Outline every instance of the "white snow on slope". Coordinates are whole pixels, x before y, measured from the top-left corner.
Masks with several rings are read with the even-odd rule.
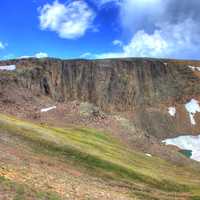
[[[200,73],[200,67],[191,66],[187,66],[193,71],[199,71]]]
[[[168,66],[168,63],[164,63],[165,66]]]
[[[5,66],[0,66],[0,71],[4,71],[2,70],[8,71],[12,71],[16,70],[16,65],[7,65]]]
[[[176,108],[174,107],[169,107],[168,109],[168,113],[172,116],[174,117],[176,114]]]
[[[191,160],[192,159],[198,161],[200,161],[200,135],[198,136],[191,136],[187,135],[189,136],[181,136],[174,138],[163,140],[162,142],[166,144],[167,145],[173,145],[178,147],[183,150],[191,150],[192,152]]]
[[[41,109],[41,112],[47,112],[51,110],[56,109],[56,106],[54,106],[50,107]]]
[[[152,157],[152,155],[148,153],[144,154],[149,157]]]
[[[188,113],[189,113],[190,119],[192,125],[196,125],[196,122],[194,117],[197,112],[200,112],[200,108],[199,103],[197,100],[193,99],[191,101],[185,104],[185,107]]]

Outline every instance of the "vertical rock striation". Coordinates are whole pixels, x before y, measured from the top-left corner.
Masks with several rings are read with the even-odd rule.
[[[200,62],[190,61],[183,61],[135,58],[133,59],[117,59],[95,60],[91,61],[85,60],[70,60],[48,59],[35,59],[27,59],[4,61],[0,62],[1,66],[15,64],[17,68],[16,72],[8,72],[14,75],[9,80],[14,81],[18,87],[27,88],[35,94],[41,94],[49,96],[56,101],[71,101],[76,100],[90,102],[95,104],[105,111],[110,112],[124,112],[129,111],[135,113],[135,121],[149,133],[159,137],[171,133],[191,131],[197,132],[199,126],[194,127],[190,124],[186,114],[182,111],[178,112],[174,120],[168,113],[167,108],[171,106],[178,106],[182,105],[192,98],[200,99],[200,74],[190,69],[188,65],[200,66]],[[1,77],[0,84],[2,89],[2,82],[5,72],[1,72]],[[180,125],[181,120],[185,120],[186,126]]]

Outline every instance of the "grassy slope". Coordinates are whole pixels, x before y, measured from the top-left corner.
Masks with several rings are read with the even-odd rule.
[[[113,138],[101,132],[95,130],[84,128],[62,128],[42,126],[23,121],[10,117],[4,115],[0,115],[0,131],[6,131],[27,140],[38,153],[46,153],[52,156],[64,156],[67,163],[70,162],[82,167],[95,176],[106,177],[125,182],[131,185],[133,183],[142,184],[147,186],[152,189],[158,190],[169,193],[187,193],[193,199],[200,199],[200,191],[199,187],[200,183],[200,174],[197,172],[187,168],[175,166],[165,161],[155,157],[148,157],[143,154],[129,150]]]

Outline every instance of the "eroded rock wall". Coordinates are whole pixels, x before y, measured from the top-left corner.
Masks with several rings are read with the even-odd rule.
[[[2,90],[5,84],[5,77],[16,85],[21,88],[27,88],[36,95],[44,95],[49,96],[56,101],[71,101],[76,100],[90,102],[96,105],[106,112],[133,112],[133,122],[150,134],[154,135],[161,138],[171,135],[191,132],[196,133],[200,132],[200,118],[198,114],[196,115],[197,125],[191,125],[188,114],[184,109],[184,104],[188,101],[193,98],[200,100],[200,71],[190,69],[188,65],[200,66],[200,62],[190,61],[159,60],[157,59],[113,59],[89,61],[85,60],[69,60],[47,59],[21,59],[23,60],[1,61],[0,65],[5,65],[14,64],[18,67],[16,72],[6,72],[1,72],[0,89]],[[174,117],[170,116],[166,109],[171,106],[177,107],[177,111]]]

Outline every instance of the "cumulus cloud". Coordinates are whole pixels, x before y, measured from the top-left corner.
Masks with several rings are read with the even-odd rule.
[[[42,30],[49,30],[54,31],[62,38],[71,39],[78,38],[84,35],[88,29],[92,28],[92,23],[95,17],[95,13],[94,12],[88,5],[85,1],[76,1],[70,2],[66,4],[63,4],[56,0],[51,4],[47,4],[43,6],[43,7],[39,9],[40,15],[39,17],[40,21],[40,26]]]
[[[121,25],[125,32],[131,33],[130,41],[126,45],[122,45],[120,52],[107,52],[96,56],[101,58],[114,57],[129,57],[133,56],[140,57],[159,57],[182,58],[199,58],[200,44],[200,14],[199,9],[200,5],[200,1],[194,0],[181,0],[181,7],[179,1],[171,0],[164,0],[166,1],[158,0],[122,0],[118,3],[120,12],[119,14]]]
[[[137,31],[132,38],[128,44],[122,46],[121,52],[115,53],[111,52],[98,55],[98,57],[104,58],[113,57],[159,57],[180,58],[191,57],[198,54],[200,50],[200,45],[199,36],[195,30],[197,28],[196,24],[193,20],[189,19],[181,23],[175,25],[167,24],[163,24],[159,29],[155,29],[155,31],[151,34],[146,33],[144,30]]]
[[[167,42],[164,38],[161,32],[161,31],[156,30],[151,36],[143,31],[138,31],[134,36],[128,45],[124,46],[123,48],[125,56],[138,56],[143,57],[147,56],[152,57],[150,56],[155,56],[159,57],[164,55],[168,50],[169,46]]]

